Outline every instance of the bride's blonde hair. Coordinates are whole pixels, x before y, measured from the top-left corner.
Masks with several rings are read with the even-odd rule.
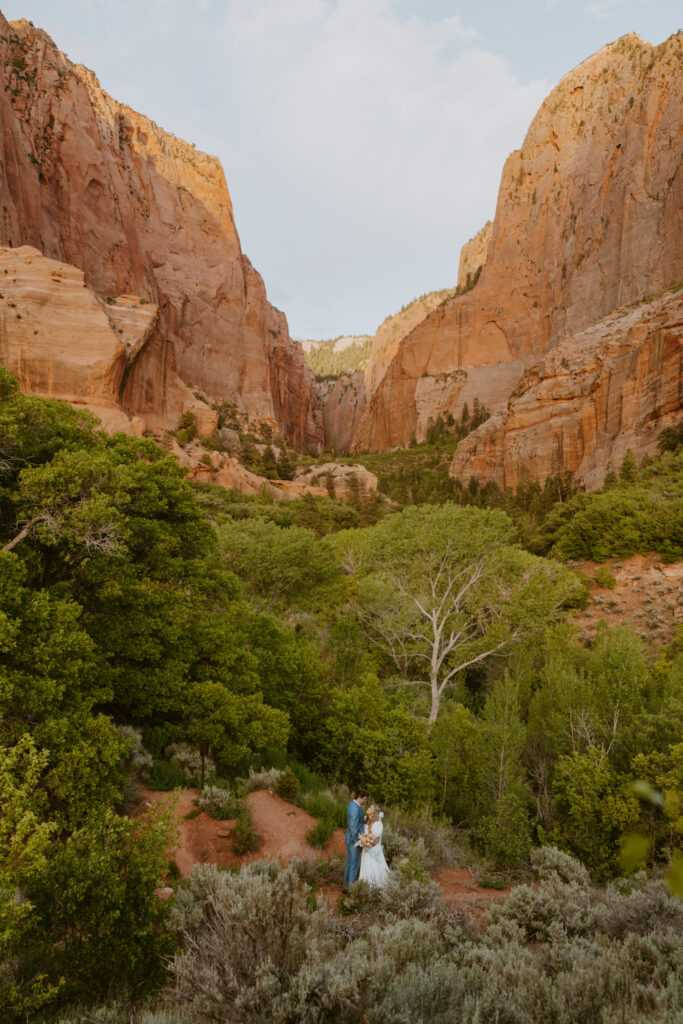
[[[373,804],[367,809],[367,813],[368,819],[373,813],[375,818],[379,819],[379,809],[377,805]]]

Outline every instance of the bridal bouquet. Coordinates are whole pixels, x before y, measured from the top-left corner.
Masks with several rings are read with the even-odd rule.
[[[373,844],[373,836],[368,833],[364,833],[359,836],[358,845],[364,848],[371,848]]]

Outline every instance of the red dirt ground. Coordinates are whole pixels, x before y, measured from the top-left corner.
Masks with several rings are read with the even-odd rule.
[[[466,868],[445,868],[435,871],[433,877],[441,887],[444,901],[450,903],[463,906],[468,912],[478,919],[482,917],[487,905],[505,899],[509,894],[510,888],[499,890],[479,887],[470,869]]]
[[[187,816],[196,810],[197,789],[189,789],[170,792],[151,791],[140,787],[140,814],[147,808],[157,805],[172,808],[178,829],[178,837],[174,849],[169,850],[169,858],[174,859],[182,878],[190,873],[195,864],[213,863],[223,867],[230,867],[265,858],[286,863],[293,858],[316,860],[321,856],[328,859],[335,855],[346,857],[343,829],[336,830],[323,851],[314,850],[307,842],[306,835],[316,825],[316,820],[305,811],[281,799],[270,791],[260,790],[248,794],[246,799],[250,809],[253,823],[262,840],[258,852],[237,856],[231,849],[230,831],[235,821],[217,821],[202,812],[188,820]],[[469,868],[445,868],[435,871],[434,878],[442,888],[444,901],[461,905],[474,917],[480,920],[488,903],[506,898],[510,890],[494,890],[480,888]],[[326,885],[322,888],[326,898],[334,905],[341,891],[340,887]]]
[[[340,829],[334,832],[326,848],[321,851],[313,849],[307,842],[306,835],[316,824],[316,820],[305,811],[284,801],[269,791],[261,790],[250,793],[246,798],[255,828],[262,840],[258,851],[238,857],[232,850],[229,833],[235,821],[217,821],[202,812],[188,820],[186,816],[196,810],[195,801],[198,795],[196,788],[167,792],[152,791],[140,788],[141,808],[157,805],[174,808],[174,815],[179,832],[175,850],[169,850],[169,858],[174,859],[183,878],[190,873],[195,864],[214,863],[224,868],[266,858],[286,863],[294,857],[315,860],[321,855],[328,859],[335,854],[345,856],[344,832]]]

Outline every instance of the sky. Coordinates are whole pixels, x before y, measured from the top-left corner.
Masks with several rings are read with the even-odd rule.
[[[632,30],[657,45],[683,24],[680,0],[239,0],[0,0],[0,9],[9,20],[24,17],[46,30],[71,59],[94,69],[103,87],[114,97],[150,117],[166,129],[220,158],[225,170],[243,250],[264,277],[270,301],[287,314],[292,336],[302,339],[374,332],[381,321],[420,293],[455,286],[461,245],[494,215],[501,170],[508,154],[519,146],[540,103],[566,72],[605,44]]]

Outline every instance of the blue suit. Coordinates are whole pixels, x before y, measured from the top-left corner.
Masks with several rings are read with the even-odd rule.
[[[344,889],[357,880],[360,868],[361,848],[356,846],[359,836],[364,830],[365,820],[364,809],[353,799],[347,806],[347,819],[348,825],[345,837],[347,853],[343,885]]]

